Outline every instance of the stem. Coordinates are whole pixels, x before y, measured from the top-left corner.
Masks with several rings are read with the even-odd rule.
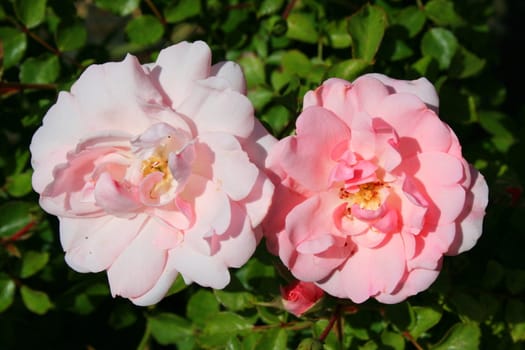
[[[286,7],[282,14],[282,18],[286,20],[294,6],[295,6],[296,2],[296,0],[290,0],[290,1]]]
[[[326,338],[332,329],[334,325],[336,322],[340,323],[340,307],[338,304],[335,308],[331,318],[330,317],[329,323],[323,331],[319,337],[319,342],[324,342]],[[339,326],[338,328],[338,334],[339,332]]]
[[[15,92],[26,89],[50,90],[56,90],[58,85],[54,84],[30,84],[26,83],[8,82],[0,82],[0,96],[11,92]]]
[[[407,331],[406,331],[401,334],[418,350],[423,350],[423,348],[411,334]]]
[[[166,26],[167,23],[165,19],[153,2],[150,0],[145,0],[146,3],[153,13],[159,20],[162,24],[164,26]]]
[[[1,241],[2,244],[5,245],[9,243],[9,242],[13,242],[18,240],[24,235],[28,232],[36,225],[36,221],[34,220],[27,224],[15,233],[9,237],[4,240]]]
[[[80,69],[84,69],[83,65],[82,65],[74,59],[68,56],[63,55],[63,53],[58,49],[50,45],[46,41],[36,34],[30,31],[27,27],[23,25],[19,25],[15,20],[8,17],[7,19],[11,22],[23,32],[29,36],[34,40],[51,52],[57,56],[68,60]]]

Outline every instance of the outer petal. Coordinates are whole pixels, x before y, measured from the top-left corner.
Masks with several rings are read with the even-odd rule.
[[[169,234],[171,229],[167,226],[160,224],[154,219],[150,218],[142,226],[138,235],[133,241],[118,257],[107,271],[111,292],[113,296],[119,295],[128,298],[136,298],[142,296],[150,290],[157,284],[160,277],[165,268],[167,257],[167,251],[159,247],[156,243],[160,234]]]
[[[364,75],[360,79],[370,77],[379,80],[394,92],[397,93],[409,93],[415,95],[421,99],[428,107],[432,109],[437,113],[439,106],[439,98],[433,85],[427,79],[423,77],[416,80],[399,80],[391,78],[382,74],[374,73]]]
[[[191,94],[184,101],[177,110],[180,113],[185,115],[193,120],[198,133],[209,132],[222,132],[241,137],[247,137],[252,133],[254,126],[254,113],[252,104],[247,97],[228,87],[224,80],[213,77],[196,83],[191,89]]]
[[[160,84],[171,101],[172,106],[176,111],[180,105],[189,95],[193,94],[192,87],[196,81],[208,77],[210,72],[211,58],[211,52],[208,46],[202,41],[198,41],[193,43],[182,42],[162,50],[159,54],[156,62],[152,69],[152,75],[157,76]]]
[[[222,78],[227,80],[231,88],[236,91],[244,95],[246,94],[246,81],[241,67],[237,63],[230,61],[224,61],[216,64],[211,67],[210,75]]]
[[[331,157],[333,149],[344,141],[349,140],[350,134],[347,126],[338,118],[334,114],[323,108],[315,107],[310,107],[303,112],[299,117],[297,121],[297,136],[283,139],[284,148],[281,153],[279,161],[280,165],[287,174],[306,188],[313,192],[326,190],[330,184],[329,182],[330,174],[336,163]]]
[[[376,296],[380,293],[390,293],[395,289],[401,280],[405,272],[405,265],[404,248],[401,238],[397,235],[393,235],[389,241],[381,246],[371,249],[359,247],[352,257],[341,267],[340,277],[346,296],[356,303],[362,303],[370,297]],[[319,285],[324,289],[325,281]]]
[[[236,138],[228,134],[222,133],[204,133],[199,136],[199,140],[208,146],[213,154],[213,162],[212,166],[214,181],[218,182],[220,186],[229,196],[232,200],[241,200],[247,196],[252,190],[259,174],[258,168],[249,160],[248,156],[242,149]]]
[[[482,231],[483,218],[485,214],[485,209],[488,203],[488,186],[483,176],[470,165],[469,171],[471,172],[472,184],[467,193],[467,197],[465,201],[465,206],[463,211],[458,218],[459,224],[458,233],[447,254],[451,255],[455,255],[471,249],[475,244],[481,235]]]
[[[66,262],[74,269],[80,272],[98,272],[108,268],[127,247],[137,234],[146,219],[146,215],[140,215],[132,219],[124,219],[108,216],[97,218],[60,218],[60,237],[63,248],[66,253]]]

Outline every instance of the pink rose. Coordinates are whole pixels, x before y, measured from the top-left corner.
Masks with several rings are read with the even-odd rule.
[[[307,282],[297,281],[289,285],[281,288],[282,301],[284,309],[298,317],[299,317],[310,309],[323,297],[324,293],[322,289],[321,289],[313,283]]]
[[[31,146],[34,189],[41,195],[40,204],[46,211],[60,218],[60,236],[68,265],[80,272],[107,271],[112,294],[129,298],[137,305],[147,305],[159,302],[180,272],[186,283],[194,282],[214,288],[223,288],[230,282],[229,267],[240,267],[250,258],[260,237],[259,225],[269,207],[274,187],[261,169],[269,148],[275,141],[254,118],[252,105],[245,95],[245,81],[240,67],[231,61],[210,66],[211,52],[204,42],[187,43],[183,42],[161,51],[155,63],[140,65],[136,57],[129,55],[121,62],[90,66],[68,92],[61,92],[56,103],[44,117],[43,125],[34,135]]]
[[[330,79],[317,89],[305,94],[303,111],[297,120],[296,135],[281,140],[272,150],[267,161],[281,184],[277,187],[274,202],[265,225],[269,249],[279,256],[297,279],[315,283],[330,294],[360,303],[371,297],[385,303],[396,303],[429,287],[439,274],[443,255],[455,255],[472,248],[481,234],[484,211],[487,204],[488,190],[482,175],[463,159],[460,145],[453,131],[437,117],[438,98],[434,87],[424,78],[412,81],[395,80],[379,74],[368,74],[351,83],[338,79]]]

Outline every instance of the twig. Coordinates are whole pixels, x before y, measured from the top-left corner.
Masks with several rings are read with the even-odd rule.
[[[286,7],[282,14],[282,17],[285,21],[286,20],[296,3],[296,0],[290,0],[290,1]]]
[[[154,14],[159,20],[163,26],[166,26],[167,23],[164,17],[160,12],[153,2],[150,0],[145,0],[146,3],[151,10]]]

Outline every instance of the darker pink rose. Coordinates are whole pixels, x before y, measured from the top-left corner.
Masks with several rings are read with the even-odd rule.
[[[281,288],[282,301],[284,309],[298,317],[299,317],[310,309],[323,297],[324,293],[322,289],[321,289],[313,283],[308,282],[296,281],[296,282]]]
[[[455,255],[472,248],[481,234],[483,217],[488,198],[488,188],[481,174],[464,160],[456,134],[438,118],[438,98],[434,87],[424,78],[412,81],[395,80],[379,74],[368,74],[351,83],[340,79],[330,79],[317,89],[305,94],[303,110],[297,121],[296,134],[280,141],[271,151],[267,163],[274,172],[278,186],[268,220],[264,224],[269,249],[279,256],[297,279],[314,283],[330,294],[360,303],[371,297],[386,303],[395,303],[428,288],[439,274],[443,255]]]
[[[183,42],[160,51],[155,63],[141,65],[135,56],[128,55],[123,61],[89,66],[71,88],[71,92],[61,92],[56,103],[47,113],[31,144],[34,190],[39,193],[41,207],[60,219],[60,237],[67,263],[78,272],[98,272],[106,269],[112,294],[125,297],[140,305],[156,304],[165,294],[179,273],[186,283],[195,282],[204,286],[223,288],[230,282],[229,267],[241,267],[252,255],[260,236],[260,224],[269,207],[274,187],[262,170],[267,152],[276,141],[254,117],[252,105],[245,95],[245,81],[240,67],[232,62],[224,62],[211,66],[211,49],[203,42],[188,43]]]

